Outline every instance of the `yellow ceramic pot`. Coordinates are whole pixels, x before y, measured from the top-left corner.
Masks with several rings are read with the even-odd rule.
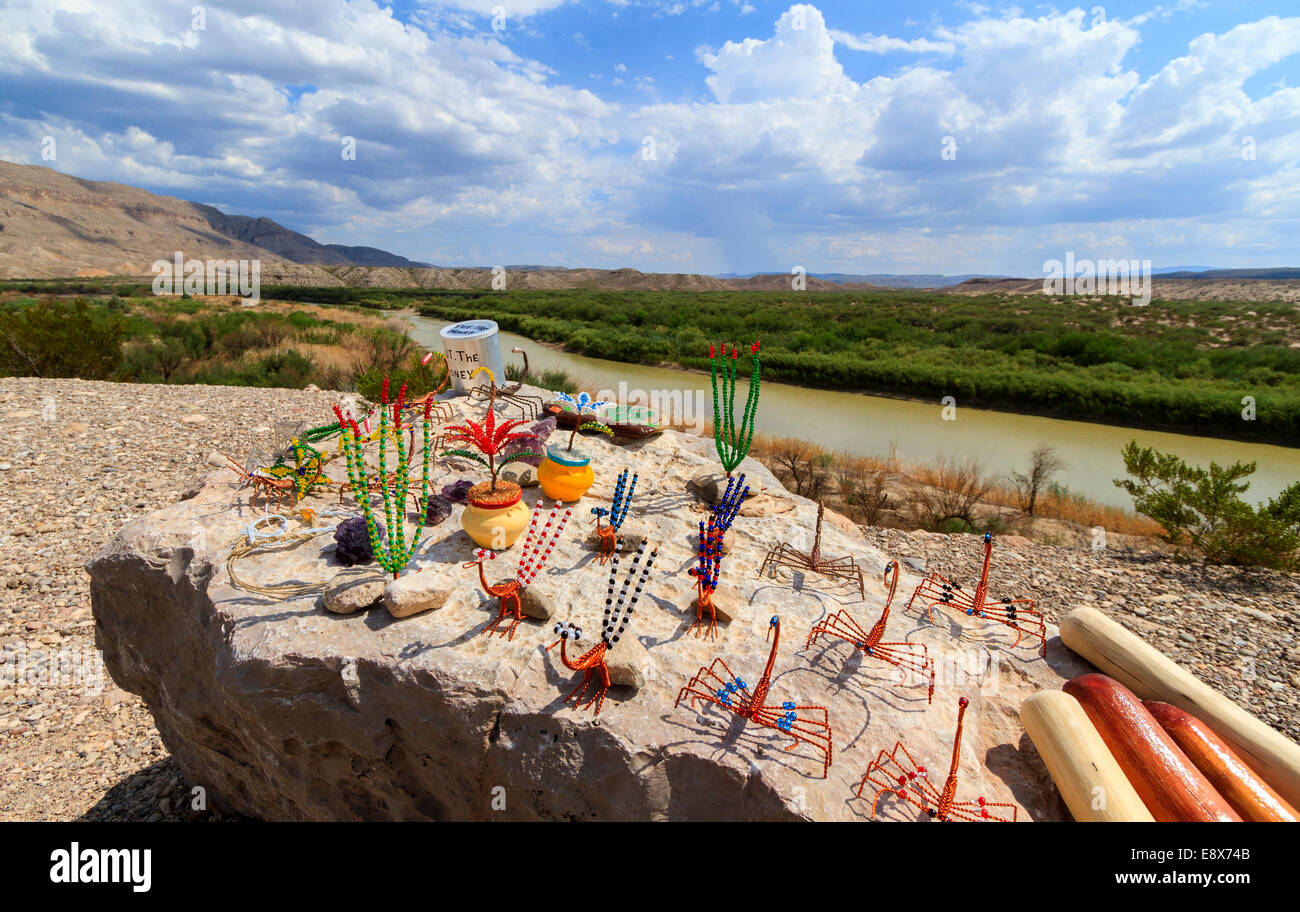
[[[462,515],[462,527],[469,537],[480,547],[495,550],[503,550],[513,545],[530,521],[531,512],[523,502],[521,488],[513,482],[498,481],[495,493],[491,489],[491,483],[487,482],[476,485],[468,491],[468,503]]]
[[[594,484],[594,474],[590,464],[590,455],[579,450],[567,451],[564,446],[554,445],[547,448],[547,455],[537,472],[538,481],[545,495],[553,500],[571,503],[578,500]]]

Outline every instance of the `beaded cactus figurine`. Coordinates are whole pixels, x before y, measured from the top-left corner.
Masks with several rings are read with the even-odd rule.
[[[625,519],[636,488],[638,475],[633,472],[629,485],[628,480],[629,469],[624,468],[617,479],[615,490],[610,508],[596,507],[591,511],[595,516],[596,533],[599,539],[599,562],[603,565],[615,552],[619,547],[618,533]],[[601,526],[601,518],[609,516],[608,525]]]
[[[415,529],[408,543],[403,514],[410,484],[409,463],[411,454],[402,436],[401,413],[407,387],[403,384],[391,409],[391,436],[397,449],[398,465],[391,483],[381,487],[388,535],[381,535],[374,517],[369,495],[370,488],[364,458],[362,433],[354,420],[344,415],[337,405],[334,410],[339,421],[349,480],[354,496],[363,511],[376,562],[396,578],[409,561],[417,546],[427,515],[425,510],[419,510]],[[381,390],[380,425],[378,440],[378,459],[380,478],[388,478],[386,445],[390,436],[389,381],[385,378]],[[422,503],[429,501],[431,444],[430,421],[431,400],[426,400],[422,420],[423,444]]]
[[[748,392],[739,429],[737,428],[733,409],[735,396],[736,370],[739,353],[739,346],[733,346],[728,361],[728,349],[724,342],[719,350],[710,343],[711,377],[713,390],[715,446],[728,478],[745,458],[751,445],[759,396],[760,376],[759,341],[755,341],[751,347],[752,367]]]

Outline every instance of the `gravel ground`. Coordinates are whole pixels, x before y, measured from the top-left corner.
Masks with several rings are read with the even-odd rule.
[[[215,450],[242,458],[256,439],[269,452],[274,421],[297,417],[323,424],[337,393],[193,386],[161,386],[0,378],[0,412],[8,432],[0,450],[0,478],[7,508],[0,520],[0,820],[213,820],[217,815],[193,808],[190,790],[139,699],[116,688],[97,658],[84,562],[128,520],[178,498]],[[1178,564],[1160,556],[1040,546],[1008,537],[994,557],[993,592],[1033,596],[1053,621],[1076,603],[1095,603],[1293,738],[1300,737],[1296,665],[1300,576]],[[977,577],[981,555],[977,538],[867,529],[868,540],[892,555],[920,560],[959,582]]]
[[[1300,613],[1300,575],[1256,568],[1241,569],[1177,561],[1159,553],[1115,550],[1088,550],[1035,544],[1018,537],[1002,537],[994,551],[990,571],[989,595],[1034,598],[1049,622],[1057,623],[1068,611],[1085,604],[1097,607],[1294,740],[1300,740]],[[936,571],[954,582],[970,585],[977,583],[984,555],[980,537],[867,528],[866,539],[903,562],[908,556],[924,562],[924,572]]]

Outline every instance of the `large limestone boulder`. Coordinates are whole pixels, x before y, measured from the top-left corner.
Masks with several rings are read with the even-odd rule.
[[[962,615],[929,622],[901,609],[919,576],[903,576],[887,639],[925,643],[938,662],[939,682],[930,706],[923,686],[895,686],[894,668],[865,658],[843,641],[802,649],[813,624],[844,608],[869,628],[882,610],[881,572],[889,556],[875,551],[857,533],[828,522],[823,530],[823,553],[854,556],[867,580],[867,598],[813,575],[785,571],[760,579],[756,573],[766,550],[779,539],[808,549],[817,506],[786,491],[770,472],[750,459],[742,468],[763,485],[761,512],[736,518],[734,546],[723,562],[721,590],[735,614],[714,639],[686,632],[694,619],[692,566],[700,504],[686,482],[717,467],[710,442],[669,431],[625,450],[594,436],[583,443],[595,454],[596,485],[580,503],[544,570],[530,586],[551,608],[552,620],[524,618],[512,638],[483,635],[499,604],[479,588],[472,544],[460,529],[459,512],[427,533],[407,573],[420,578],[405,586],[438,595],[436,609],[393,618],[382,602],[339,615],[321,606],[321,589],[339,574],[329,534],[239,558],[235,576],[250,588],[291,584],[320,588],[280,599],[235,585],[226,559],[263,506],[252,507],[227,470],[210,473],[192,497],[133,521],[89,563],[98,642],[117,685],[143,697],[185,775],[225,808],[267,819],[868,819],[871,801],[852,797],[869,761],[902,738],[918,761],[942,770],[949,759],[958,697],[970,697],[958,794],[1016,803],[1025,819],[1060,819],[1067,814],[1017,718],[1021,699],[1087,669],[1054,640],[1045,661],[998,630]],[[552,624],[571,621],[584,628],[583,651],[599,640],[608,573],[586,543],[591,506],[609,502],[618,471],[626,464],[641,474],[629,519],[660,548],[654,569],[622,642],[610,653],[611,687],[599,717],[563,702],[581,677],[561,664]],[[746,681],[757,682],[769,654],[769,618],[783,621],[770,700],[827,706],[834,737],[834,764],[823,780],[821,760],[805,746],[786,753],[787,736],[717,710],[674,707],[680,689],[717,656]],[[497,556],[488,578],[510,577],[520,545]],[[320,524],[338,492],[310,495]],[[914,819],[907,807],[885,800],[883,817]],[[483,405],[456,400],[459,413],[480,417]],[[439,487],[460,476],[439,464]]]

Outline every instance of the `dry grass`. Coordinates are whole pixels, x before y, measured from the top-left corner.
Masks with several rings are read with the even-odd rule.
[[[879,457],[830,452],[806,440],[756,433],[750,452],[793,490],[817,491],[857,522],[878,526],[886,509],[902,524],[914,528],[933,528],[949,517],[970,521],[980,506],[1021,510],[1019,493],[1014,484],[991,477],[973,460],[928,464],[901,460],[893,443],[887,456]],[[1060,495],[1049,490],[1038,494],[1034,517],[1074,522],[1086,528],[1104,527],[1108,532],[1154,539],[1160,532],[1159,525],[1126,509],[1097,503],[1079,495]],[[809,476],[815,472],[826,476],[820,483]]]

